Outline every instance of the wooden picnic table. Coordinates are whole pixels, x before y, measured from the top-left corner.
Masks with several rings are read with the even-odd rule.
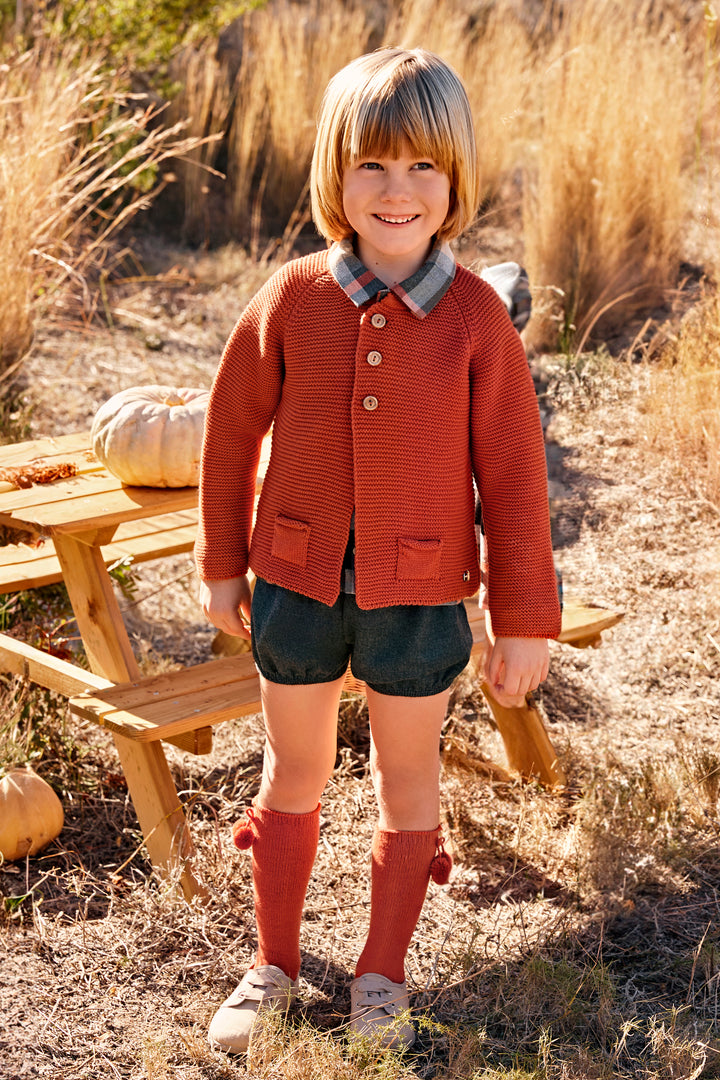
[[[142,678],[127,632],[102,550],[113,538],[120,527],[136,521],[148,521],[197,507],[197,488],[172,489],[125,487],[93,458],[88,432],[0,447],[0,470],[25,465],[72,463],[79,470],[75,476],[26,488],[0,490],[0,525],[50,539],[55,550],[91,670],[113,683],[126,683]],[[187,866],[183,873],[193,878],[189,865],[190,844],[183,813],[161,743],[140,743],[114,733],[117,750],[152,862],[159,865],[180,861]],[[162,539],[153,547],[154,558],[171,553]],[[197,891],[194,879],[184,883],[186,893]]]
[[[124,486],[93,458],[88,432],[0,447],[0,525],[41,538],[40,547],[18,544],[0,550],[0,593],[31,588],[62,577],[67,589],[91,671],[51,656],[0,633],[0,662],[4,668],[69,696],[71,710],[108,728],[112,734],[151,861],[159,870],[176,870],[187,898],[204,891],[192,869],[192,842],[161,742],[170,742],[192,752],[203,753],[211,746],[211,725],[260,710],[259,680],[250,653],[210,662],[152,678],[141,677],[107,565],[124,552],[139,559],[162,557],[191,549],[195,534],[197,488],[160,489]],[[501,708],[483,684],[483,690],[504,741],[510,767],[524,775],[537,775],[548,784],[564,783],[564,776],[539,714],[530,701],[516,710]],[[619,620],[619,613],[566,605],[561,639],[580,646],[599,643],[601,632]],[[78,469],[75,475],[18,489],[2,479],[2,471],[24,466],[55,466],[66,463]],[[484,647],[483,614],[467,602],[477,656]],[[257,485],[259,490],[269,456],[269,438],[263,448]]]

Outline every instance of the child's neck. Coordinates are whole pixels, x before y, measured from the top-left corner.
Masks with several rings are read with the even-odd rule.
[[[362,238],[356,234],[354,244],[356,253],[364,265],[381,281],[390,288],[406,280],[415,274],[426,261],[432,250],[431,242],[424,254],[419,258],[415,252],[408,256],[389,256],[385,257],[364,245]]]

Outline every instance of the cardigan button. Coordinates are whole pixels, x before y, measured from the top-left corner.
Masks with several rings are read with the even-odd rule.
[[[362,404],[364,408],[368,411],[373,411],[377,408],[379,403],[377,398],[372,395],[367,395],[363,400]]]
[[[367,361],[370,365],[375,366],[379,365],[382,361],[382,354],[379,352],[374,350],[369,352],[367,356]]]
[[[386,326],[387,320],[383,314],[379,313],[374,313],[371,318],[371,323],[373,327],[378,328],[382,328]]]

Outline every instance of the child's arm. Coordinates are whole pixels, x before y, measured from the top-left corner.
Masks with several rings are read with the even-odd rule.
[[[200,601],[204,614],[213,625],[230,635],[250,639],[250,620],[252,596],[250,585],[247,575],[213,581],[201,581],[200,592]]]
[[[488,602],[498,643],[497,659],[493,668],[496,683],[524,692],[543,670],[547,638],[555,638],[561,630],[561,616],[552,550],[544,440],[535,390],[522,344],[496,294],[492,293],[471,310],[477,320],[478,355],[471,367],[471,442],[474,473],[481,502],[489,565]],[[507,667],[506,658],[510,666],[505,676],[498,678],[499,667]]]
[[[293,296],[284,289],[279,270],[250,302],[230,335],[214,380],[207,411],[200,472],[198,529],[195,547],[195,560],[200,578],[206,582],[228,581],[247,572],[249,546],[252,529],[257,472],[263,438],[270,429],[282,391],[283,369],[284,301],[292,302]]]

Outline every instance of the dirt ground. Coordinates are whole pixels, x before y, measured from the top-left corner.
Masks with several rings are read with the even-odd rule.
[[[538,1050],[541,1029],[561,1040],[546,1073],[557,1077],[718,1075],[694,1071],[703,1024],[719,1020],[717,969],[707,969],[700,1002],[699,946],[718,935],[718,818],[709,780],[717,770],[720,714],[720,509],[700,497],[674,462],[649,445],[641,402],[651,375],[648,364],[604,357],[583,367],[558,357],[532,357],[546,431],[556,554],[566,596],[581,597],[625,614],[597,651],[552,645],[552,673],[537,698],[570,783],[562,793],[495,779],[486,762],[503,762],[502,745],[469,672],[460,677],[445,735],[444,803],[457,863],[451,886],[431,888],[407,966],[416,1008],[433,1019],[421,1030],[418,1055],[407,1076],[472,1076],[477,1064],[458,1065],[456,1037],[441,1025],[468,1021],[484,1028],[477,1060],[515,1061]],[[148,874],[135,819],[111,743],[105,734],[68,718],[62,731],[64,760],[47,758],[43,773],[63,779],[68,822],[60,838],[37,860],[0,868],[5,915],[0,921],[0,1078],[53,1077],[69,1080],[304,1075],[259,1059],[247,1067],[207,1051],[204,1031],[214,1008],[235,985],[253,954],[249,861],[231,848],[228,827],[257,788],[262,748],[261,723],[256,717],[223,726],[208,757],[192,758],[168,749],[187,807],[212,903],[190,908]],[[234,319],[267,272],[232,251],[203,257],[177,251],[156,260],[150,243],[137,252],[147,279],[109,291],[104,324],[83,325],[71,307],[41,326],[25,372],[34,434],[57,434],[86,428],[99,404],[120,388],[143,383],[208,386]],[[368,911],[368,851],[374,816],[360,699],[343,705],[344,743],[324,802],[321,843],[303,929],[303,1005],[299,1016],[316,1032],[337,1034],[344,1021],[353,962],[362,945]],[[212,633],[197,608],[188,556],[137,567],[134,600],[125,602],[131,634],[146,669],[209,659]],[[673,1009],[692,1008],[697,1034],[684,1071],[672,1071],[645,1028],[620,1040],[620,1016],[638,1024]],[[585,974],[567,995],[557,980],[558,963]],[[554,982],[537,966],[553,960]],[[613,994],[602,989],[611,970]]]

